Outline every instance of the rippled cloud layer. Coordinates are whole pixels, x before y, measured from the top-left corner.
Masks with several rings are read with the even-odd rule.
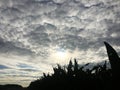
[[[9,79],[14,83],[22,83],[27,85],[30,81],[35,79],[42,75],[42,72],[51,72],[53,66],[57,63],[64,64],[68,63],[69,59],[73,58],[77,58],[80,63],[91,62],[99,62],[107,59],[107,58],[104,46],[103,41],[106,41],[113,45],[118,52],[120,52],[120,13],[120,0],[0,0],[0,74],[1,72],[0,79],[0,84],[9,83]]]

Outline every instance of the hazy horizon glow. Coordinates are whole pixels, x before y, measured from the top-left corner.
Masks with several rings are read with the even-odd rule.
[[[5,84],[12,83],[19,84],[27,87],[30,82],[40,77],[43,72],[48,73],[52,73],[52,67],[58,63],[62,65],[67,64],[71,58],[73,60],[75,57],[79,63],[94,62],[101,62],[107,60],[107,56],[105,48],[103,42],[106,41],[110,43],[118,52],[120,54],[120,0],[0,0],[0,84]]]

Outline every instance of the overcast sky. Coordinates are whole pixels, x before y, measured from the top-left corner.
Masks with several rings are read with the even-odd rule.
[[[29,84],[33,80],[41,76],[43,72],[52,72],[52,67],[58,63],[63,65],[69,62],[70,59],[78,58],[79,63],[94,62],[100,62],[104,60],[107,60],[107,56],[103,41],[108,41],[120,54],[120,0],[0,0],[0,84],[13,83],[20,84],[24,86]]]

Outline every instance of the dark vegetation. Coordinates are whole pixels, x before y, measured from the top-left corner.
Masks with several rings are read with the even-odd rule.
[[[5,85],[0,85],[0,90],[25,90],[25,88],[21,87],[23,86],[12,84],[9,84]]]
[[[107,62],[105,61],[103,65],[97,65],[95,66],[91,69],[85,69],[89,64],[90,63],[84,64],[86,65],[80,66],[75,58],[74,63],[70,60],[69,64],[66,66],[60,66],[58,63],[57,67],[54,67],[53,69],[54,73],[52,74],[47,74],[43,73],[43,76],[39,79],[32,82],[30,84],[26,89],[29,90],[48,90],[46,89],[55,90],[90,90],[117,90],[115,89],[119,90],[120,72],[120,59],[118,55],[114,49],[107,43],[105,41],[105,45],[107,50],[109,60],[111,67],[112,68],[108,68],[107,66]],[[4,86],[0,86],[0,89],[0,90],[16,90],[14,89],[1,89]],[[17,89],[20,90],[24,90],[22,89]],[[20,86],[19,88],[21,88]]]

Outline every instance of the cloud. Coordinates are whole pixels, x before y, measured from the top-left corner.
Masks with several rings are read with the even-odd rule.
[[[28,64],[20,63],[19,62],[17,66],[19,69],[18,70],[22,71],[35,72],[41,72],[41,71],[37,69],[37,68],[32,66]]]
[[[106,41],[116,48],[118,52],[120,52],[119,47],[120,43],[119,42],[120,34],[119,36],[120,16],[120,1],[118,0],[112,1],[114,0],[0,0],[0,57],[0,62],[2,63],[0,67],[7,69],[6,67],[13,68],[7,71],[12,73],[15,69],[16,74],[20,74],[21,78],[20,79],[24,81],[25,79],[21,79],[24,74],[27,70],[27,75],[31,75],[31,71],[36,75],[40,70],[40,73],[45,72],[51,72],[50,66],[59,63],[64,64],[69,61],[70,58],[78,58],[79,62],[98,62],[102,60],[106,60],[107,57],[103,41]],[[58,58],[57,54],[59,50],[64,50],[67,54],[64,59]],[[28,82],[33,77],[29,77],[31,78],[27,78]],[[3,73],[9,73],[1,71]]]
[[[19,63],[17,66],[21,68],[34,68],[31,66],[23,63]]]
[[[2,40],[1,38],[0,41],[0,51],[1,53],[5,53],[7,55],[8,53],[8,55],[12,53],[12,54],[17,55],[32,55],[34,53],[29,50],[25,48],[18,47],[12,42],[8,42],[7,40],[7,42]]]

